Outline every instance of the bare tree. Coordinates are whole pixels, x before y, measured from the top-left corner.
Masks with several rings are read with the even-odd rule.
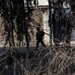
[[[27,23],[30,21],[30,16],[32,11],[30,7],[29,8],[28,0],[27,0],[27,4],[25,5],[28,7],[24,7],[24,0],[18,0],[20,1],[14,0],[3,0],[5,1],[0,0],[0,5],[1,3],[0,10],[1,8],[0,12],[2,19],[3,17],[3,21],[4,25],[3,23],[4,27],[6,33],[7,31],[6,43],[9,42],[10,47],[13,46],[15,46],[14,37],[14,33],[18,34],[17,35],[17,40],[19,41],[23,41],[23,36],[25,36],[26,40],[27,47],[29,47],[29,36],[28,29],[30,26],[31,25]]]

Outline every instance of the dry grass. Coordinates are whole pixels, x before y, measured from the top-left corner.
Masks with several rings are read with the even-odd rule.
[[[75,71],[75,47],[73,46],[69,47],[71,46],[64,46],[66,47],[58,46],[60,47],[53,46],[46,48],[42,48],[40,47],[37,52],[35,52],[34,56],[32,58],[28,59],[28,63],[27,63],[25,58],[22,57],[20,58],[19,59],[14,56],[12,56],[12,59],[13,57],[16,62],[16,66],[15,64],[16,69],[16,73],[18,73],[15,75],[23,75],[21,74],[26,75],[74,75]],[[8,72],[10,69],[10,68],[8,65],[7,74]],[[6,72],[6,68],[3,72],[3,73]],[[13,66],[12,65],[11,70],[13,70]],[[26,64],[27,66],[29,68],[26,68]],[[12,74],[14,73],[10,74],[8,75],[14,75]],[[5,74],[0,74],[3,75]]]

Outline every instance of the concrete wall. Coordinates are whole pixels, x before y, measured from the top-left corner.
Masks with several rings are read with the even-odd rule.
[[[50,35],[50,31],[49,24],[48,25],[49,15],[49,10],[48,9],[44,11],[43,16],[43,20],[44,32],[47,33],[44,37],[45,44],[48,44],[46,45],[50,44],[50,36],[48,36]],[[49,35],[46,35],[48,34],[49,34]]]
[[[38,0],[38,5],[43,5],[41,6],[45,5],[48,5],[48,0]]]

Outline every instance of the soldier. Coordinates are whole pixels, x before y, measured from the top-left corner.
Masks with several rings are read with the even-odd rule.
[[[43,41],[43,37],[45,33],[43,33],[45,32],[39,29],[41,28],[37,27],[37,31],[36,38],[37,41],[36,46],[36,51],[40,42],[44,47],[46,47]]]

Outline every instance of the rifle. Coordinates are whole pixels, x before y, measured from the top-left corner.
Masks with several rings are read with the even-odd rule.
[[[54,40],[58,42],[62,42],[60,40],[56,38],[51,38]],[[51,35],[45,32],[44,33],[49,36]]]

